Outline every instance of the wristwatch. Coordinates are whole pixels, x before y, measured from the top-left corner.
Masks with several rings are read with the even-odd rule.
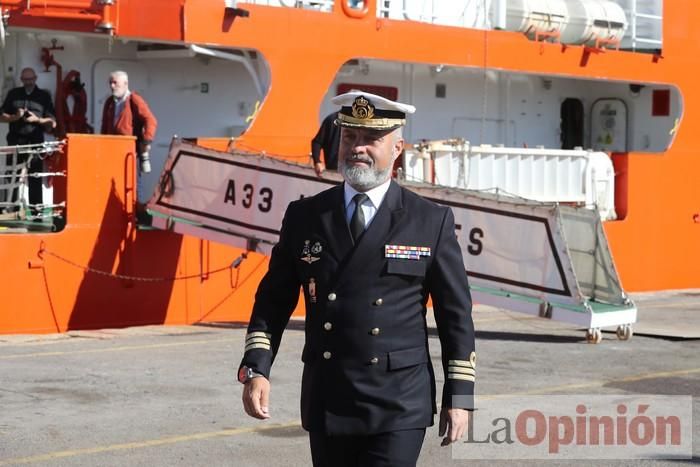
[[[264,375],[253,370],[253,369],[246,366],[242,366],[238,372],[238,381],[243,384],[247,383],[247,382],[256,377],[260,377]]]

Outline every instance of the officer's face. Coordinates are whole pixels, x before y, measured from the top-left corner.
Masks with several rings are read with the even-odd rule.
[[[339,168],[346,181],[358,191],[366,191],[383,183],[390,177],[392,167],[394,162],[403,149],[404,142],[398,130],[374,130],[342,127],[339,149]]]

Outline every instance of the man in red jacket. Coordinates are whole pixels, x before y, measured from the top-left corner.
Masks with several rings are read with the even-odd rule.
[[[137,150],[139,155],[141,172],[148,174],[151,170],[149,154],[150,148],[157,129],[157,121],[143,97],[129,90],[127,73],[123,71],[115,71],[110,74],[109,84],[112,92],[112,97],[106,100],[103,110],[101,134],[132,135],[137,138]]]

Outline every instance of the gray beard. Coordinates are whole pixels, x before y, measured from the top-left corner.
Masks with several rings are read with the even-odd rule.
[[[345,181],[351,186],[358,191],[363,192],[367,191],[380,185],[388,180],[390,175],[391,167],[389,167],[384,170],[377,170],[373,167],[365,168],[357,166],[352,166],[348,167],[342,158],[339,162],[339,169]]]

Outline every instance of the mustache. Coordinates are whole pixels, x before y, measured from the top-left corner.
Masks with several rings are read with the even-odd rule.
[[[354,153],[347,159],[350,161],[354,161],[363,162],[368,164],[371,165],[373,164],[373,159],[367,156],[359,154]]]

